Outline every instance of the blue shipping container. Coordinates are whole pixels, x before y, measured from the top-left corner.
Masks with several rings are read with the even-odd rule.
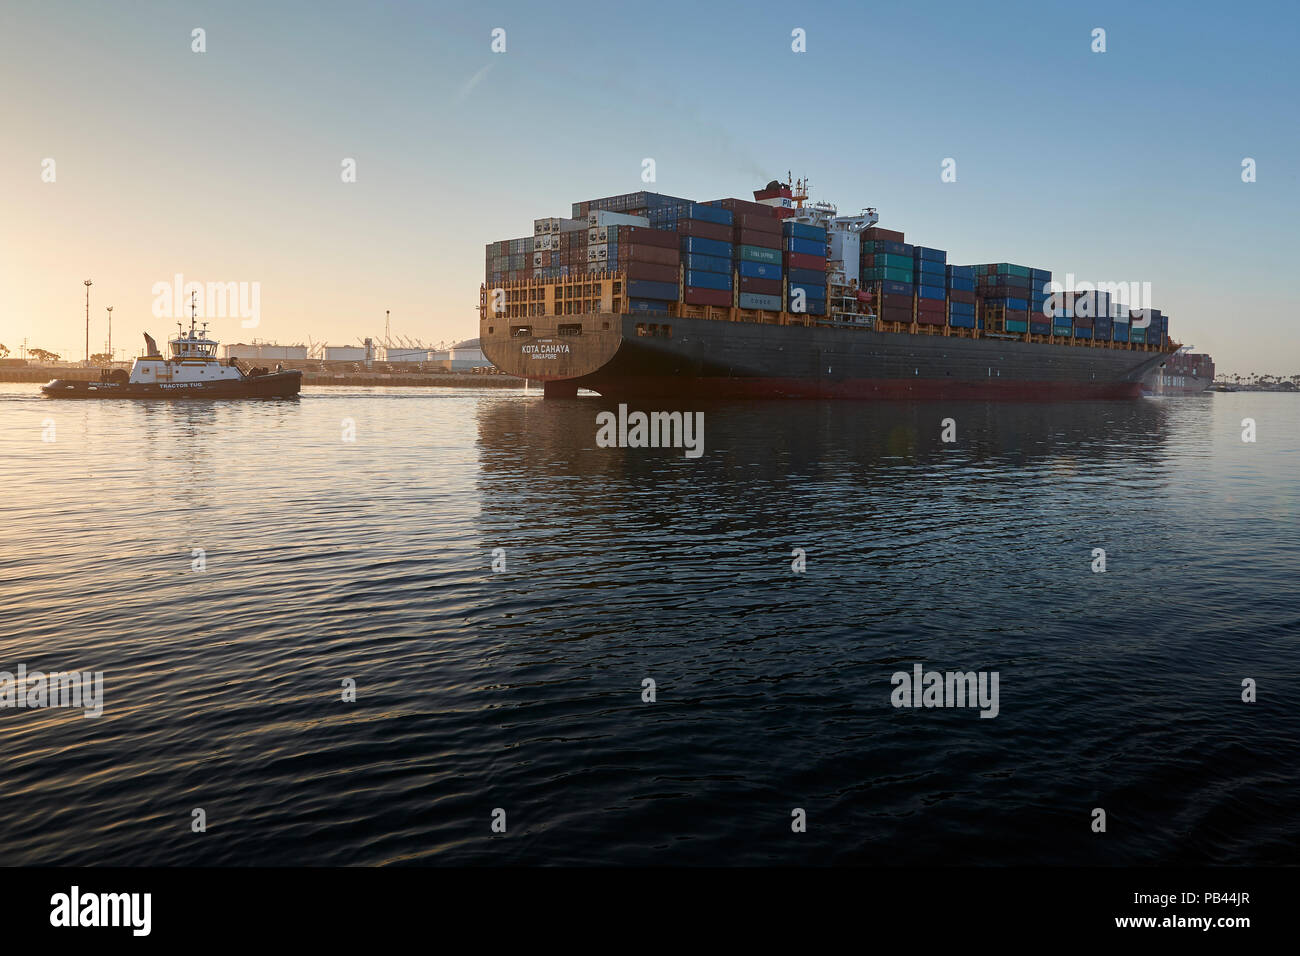
[[[823,257],[826,255],[825,242],[793,237],[787,237],[784,241],[786,250],[790,252]]]
[[[731,211],[703,204],[693,203],[688,207],[687,218],[729,226],[733,224],[733,219]]]
[[[824,287],[826,280],[825,273],[814,270],[791,268],[788,274],[789,278],[792,283],[798,283],[816,285],[820,287]]]
[[[975,306],[973,303],[949,302],[949,309],[951,314],[966,315],[975,315]]]
[[[964,280],[975,281],[974,266],[946,265],[946,275],[952,278]]]
[[[692,253],[685,255],[686,265],[689,270],[713,272],[717,273],[730,274],[732,266],[729,258]]]
[[[825,315],[826,304],[824,299],[818,299],[806,298],[804,304],[803,313],[813,315]],[[790,298],[787,303],[787,311],[795,312],[795,304],[793,298]]]
[[[676,283],[652,281],[648,280],[629,280],[627,284],[627,290],[629,298],[654,299],[672,301],[676,301],[678,297],[678,287]]]
[[[952,314],[949,318],[949,325],[958,328],[975,328],[976,322],[974,315],[972,314],[963,315],[959,314]]]
[[[732,278],[729,274],[725,275],[711,272],[687,271],[686,276],[686,285],[690,287],[723,291],[730,291],[732,287]]]
[[[866,242],[863,247],[866,254],[882,253],[912,257],[914,247],[910,244],[881,240]]]
[[[973,292],[975,288],[974,279],[965,279],[954,276],[950,276],[947,281],[948,288],[957,291],[964,291]]]
[[[750,261],[739,261],[738,268],[741,276],[754,278],[775,279],[780,279],[782,275],[782,266],[775,264]]]
[[[667,302],[662,300],[629,298],[629,307],[632,312],[641,312],[666,313],[667,309]]]
[[[826,291],[824,286],[803,284],[791,284],[789,288],[789,292],[792,296],[796,289],[803,289],[805,293],[806,298],[810,299],[824,300],[826,296]]]
[[[922,246],[914,246],[914,258],[935,262],[941,264],[946,264],[946,251]]]
[[[701,253],[706,255],[731,258],[733,248],[732,243],[721,241],[695,237],[682,237],[681,242],[682,250],[689,253]]]
[[[824,251],[826,236],[825,229],[804,224],[786,221],[782,224],[783,236],[819,242]]]
[[[946,298],[946,291],[940,286],[935,286],[919,285],[917,293],[919,298],[931,300],[942,300]]]
[[[881,290],[884,294],[893,295],[912,295],[914,288],[913,284],[891,281],[883,281]]]

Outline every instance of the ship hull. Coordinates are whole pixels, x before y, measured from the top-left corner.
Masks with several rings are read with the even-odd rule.
[[[240,380],[190,383],[110,383],[89,381],[55,380],[42,387],[42,392],[49,398],[89,399],[231,399],[296,397],[300,393],[302,376],[301,371],[286,371],[249,377]]]
[[[548,396],[566,396],[586,388],[611,398],[740,398],[930,400],[985,399],[1025,400],[1128,399],[1141,397],[1144,379],[1166,359],[1166,353],[1079,345],[1059,345],[989,337],[979,338],[885,332],[856,328],[803,327],[749,322],[627,315],[614,317],[609,331],[558,337],[536,328],[534,335],[483,339],[484,352],[507,373],[544,382]]]

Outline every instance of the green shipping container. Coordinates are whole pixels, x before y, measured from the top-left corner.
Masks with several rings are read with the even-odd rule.
[[[997,274],[1002,274],[1028,278],[1030,277],[1030,270],[1026,267],[1005,263],[997,263]]]
[[[875,253],[873,260],[873,266],[891,269],[900,269],[905,270],[910,274],[913,269],[914,261],[911,257],[907,257],[898,255],[881,253]]]
[[[1005,325],[1008,332],[1015,333],[1024,333],[1028,331],[1028,321],[1008,320]]]
[[[782,251],[778,249],[773,249],[741,244],[739,248],[739,260],[776,264],[782,264]]]
[[[910,268],[906,269],[872,267],[862,271],[862,281],[894,281],[911,284],[912,280],[912,272]]]

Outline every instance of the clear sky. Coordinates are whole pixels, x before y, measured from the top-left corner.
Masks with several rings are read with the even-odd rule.
[[[531,234],[533,218],[567,214],[572,201],[645,188],[698,199],[741,196],[788,171],[811,178],[814,196],[850,212],[869,205],[911,241],[949,250],[949,262],[1009,261],[1102,281],[1151,281],[1154,305],[1170,314],[1173,337],[1213,353],[1221,371],[1300,373],[1296,299],[1300,77],[1297,3],[1005,3],[525,2],[497,3],[6,0],[0,7],[0,342],[83,356],[85,278],[92,279],[92,352],[103,347],[105,306],[114,305],[114,345],[135,354],[143,330],[166,335],[170,321],[152,316],[156,282],[258,282],[261,325],[245,330],[236,317],[213,323],[221,341],[346,342],[381,333],[388,308],[394,333],[430,342],[475,336],[485,242]],[[656,160],[657,183],[640,182],[644,157]],[[940,182],[940,163],[955,158],[957,182]],[[506,53],[491,52],[492,29],[506,29]],[[1257,161],[1257,182],[1241,182],[1244,157]],[[806,30],[807,53],[792,52],[792,29]],[[1092,53],[1092,30],[1106,29],[1106,53]],[[206,30],[206,53],[191,52],[193,29]],[[342,182],[343,159],[356,159],[356,183]],[[54,159],[55,182],[42,181],[43,160]]]

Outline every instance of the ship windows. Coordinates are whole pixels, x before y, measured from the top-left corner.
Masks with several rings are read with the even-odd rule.
[[[568,323],[557,325],[557,334],[561,336],[574,336],[582,334],[582,327],[581,323]]]
[[[511,326],[511,335],[514,337],[532,337],[532,327],[529,325],[520,325],[518,326]]]

